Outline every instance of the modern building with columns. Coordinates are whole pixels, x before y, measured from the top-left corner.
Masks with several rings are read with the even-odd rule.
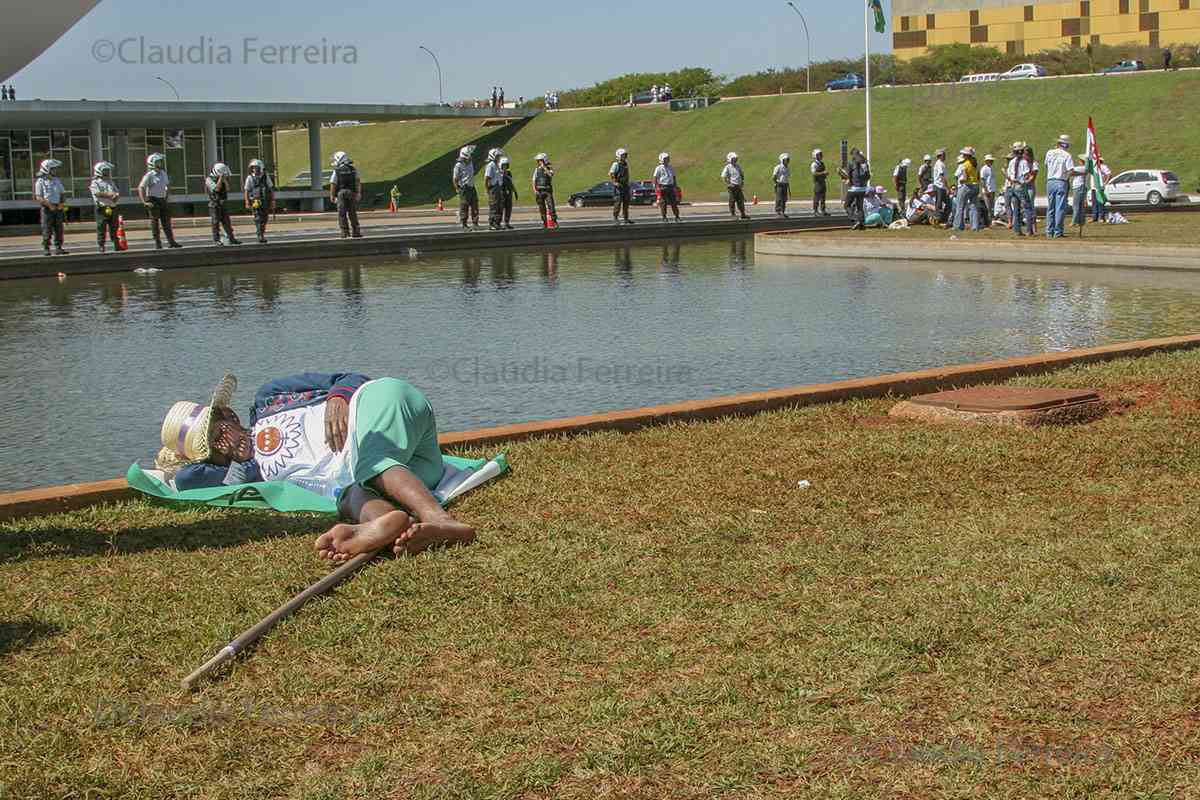
[[[893,52],[898,58],[906,59],[927,54],[929,46],[963,43],[994,48],[1011,55],[1020,55],[1065,46],[1135,44],[1157,46],[1200,43],[1200,0],[893,0]]]
[[[52,157],[64,163],[60,173],[74,206],[91,210],[89,186],[94,162],[106,159],[116,166],[114,177],[125,205],[140,205],[135,190],[144,172],[146,155],[159,151],[166,156],[174,203],[197,204],[208,202],[203,183],[213,162],[224,161],[240,181],[250,159],[264,160],[278,187],[284,183],[276,173],[275,133],[278,126],[304,124],[308,129],[311,182],[309,188],[281,189],[277,196],[282,201],[299,201],[304,208],[321,209],[326,191],[321,184],[331,156],[321,147],[321,125],[339,120],[380,121],[457,118],[520,119],[539,113],[528,109],[463,109],[432,105],[415,106],[360,104],[119,101],[63,101],[21,100],[0,104],[0,209],[5,221],[26,221],[37,208],[32,193],[38,163]]]

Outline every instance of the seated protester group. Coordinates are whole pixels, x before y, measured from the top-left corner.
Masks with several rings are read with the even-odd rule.
[[[339,513],[354,524],[337,524],[315,540],[319,555],[338,562],[391,545],[397,554],[419,552],[431,546],[473,542],[474,529],[451,518],[432,493],[444,474],[433,409],[420,390],[397,378],[370,379],[365,375],[308,373],[270,381],[257,392],[246,427],[229,405],[238,382],[231,374],[224,377],[207,406],[180,400],[171,407],[163,423],[156,466],[172,477],[178,490],[265,481],[285,481],[338,501]]]
[[[863,223],[865,227],[886,227],[893,221],[895,210],[887,198],[885,186],[877,186],[872,189],[868,189],[863,200],[863,208],[864,218]]]

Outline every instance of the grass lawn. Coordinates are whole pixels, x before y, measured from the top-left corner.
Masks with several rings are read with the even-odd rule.
[[[975,233],[968,228],[964,232],[921,225],[899,230],[876,230],[881,236],[934,241],[944,241],[955,235],[961,241],[998,241],[1022,244],[1043,244],[1053,247],[1082,244],[1135,245],[1174,247],[1200,244],[1200,213],[1176,212],[1171,213],[1122,211],[1131,223],[1114,225],[1086,222],[1081,236],[1078,228],[1065,227],[1066,239],[1050,241],[1045,235],[1045,218],[1039,218],[1037,236],[1017,237],[1005,227],[994,227]]]
[[[1094,118],[1102,153],[1114,170],[1157,168],[1174,170],[1190,193],[1200,185],[1200,138],[1190,134],[1200,128],[1200,108],[1193,100],[1200,92],[1200,71],[1103,77],[1085,76],[1048,80],[872,89],[873,167],[878,181],[890,187],[893,166],[904,156],[914,160],[912,183],[922,155],[946,146],[952,153],[969,144],[1002,160],[1015,139],[1031,142],[1040,158],[1061,132],[1069,134],[1081,152],[1088,115]],[[476,155],[479,171],[487,147],[501,145],[511,158],[520,196],[525,199],[536,153],[548,152],[558,171],[554,184],[560,205],[572,193],[605,180],[617,146],[629,149],[633,179],[650,179],[660,151],[670,151],[686,200],[723,200],[725,188],[719,177],[727,151],[739,152],[746,175],[746,193],[769,203],[773,195],[771,175],[780,152],[792,153],[793,197],[811,196],[809,165],[812,148],[823,148],[828,164],[836,166],[843,137],[853,146],[865,146],[864,95],[859,91],[721,101],[707,110],[674,113],[661,108],[622,108],[546,113],[507,134],[497,130]],[[405,205],[423,205],[446,195],[452,161],[444,156],[487,130],[470,123],[437,121],[390,124],[322,130],[324,159],[337,148],[352,153],[372,191],[385,191],[400,177]],[[301,132],[279,135],[280,174],[289,176],[307,167],[307,137]]]
[[[475,547],[375,563],[338,591],[310,605],[190,699],[178,695],[177,681],[228,639],[324,573],[309,544],[326,519],[247,512],[173,511],[137,502],[0,526],[0,741],[0,796],[162,798],[761,798],[1181,798],[1194,796],[1200,745],[1200,637],[1194,615],[1200,580],[1200,351],[1074,369],[1024,384],[1099,387],[1118,413],[1089,426],[1040,430],[939,427],[885,417],[889,401],[865,401],[769,413],[755,417],[511,445],[512,476],[463,500],[457,511],[482,531]]]

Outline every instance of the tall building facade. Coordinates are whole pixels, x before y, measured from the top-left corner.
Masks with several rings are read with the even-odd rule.
[[[992,47],[1008,54],[1019,55],[1068,45],[1083,46],[1090,44],[1137,44],[1153,46],[1200,43],[1200,0],[893,0],[893,49],[897,58],[906,59],[927,54],[929,46],[962,43]]]

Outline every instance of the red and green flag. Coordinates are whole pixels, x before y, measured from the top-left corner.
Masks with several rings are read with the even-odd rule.
[[[1092,180],[1092,185],[1095,189],[1098,200],[1102,203],[1106,203],[1107,199],[1100,171],[1101,157],[1097,142],[1095,129],[1092,118],[1089,116],[1086,134],[1086,172]]]
[[[868,0],[868,8],[874,11],[875,23],[875,29],[877,33],[884,33],[886,29],[886,20],[880,0]]]

